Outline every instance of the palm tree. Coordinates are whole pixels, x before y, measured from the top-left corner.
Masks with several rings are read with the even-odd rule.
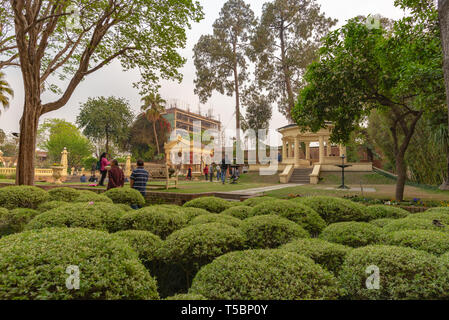
[[[156,131],[156,123],[160,118],[165,109],[165,105],[166,101],[161,98],[160,94],[152,93],[140,99],[143,104],[141,108],[145,113],[148,121],[152,122],[153,128],[156,144],[158,155],[160,152],[159,142]]]
[[[4,79],[5,75],[3,72],[0,72],[0,104],[2,104],[4,109],[10,108],[9,107],[10,98],[7,96],[13,97],[14,93],[13,91],[6,80]]]

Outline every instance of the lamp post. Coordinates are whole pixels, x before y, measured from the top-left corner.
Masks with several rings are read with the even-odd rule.
[[[352,166],[350,165],[345,164],[345,162],[346,156],[344,155],[341,156],[342,160],[342,164],[340,165],[336,165],[341,168],[342,168],[342,182],[341,186],[338,187],[338,189],[345,189],[343,190],[351,189],[345,185],[345,177],[344,172],[345,174],[345,168],[350,167]]]

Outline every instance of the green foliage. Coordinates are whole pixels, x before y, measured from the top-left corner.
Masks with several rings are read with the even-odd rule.
[[[37,210],[42,213],[53,209],[62,207],[63,206],[67,206],[72,205],[65,201],[49,201],[41,204],[37,207]]]
[[[249,206],[236,206],[225,210],[220,214],[227,215],[243,220],[248,218],[251,216],[251,212],[253,208]]]
[[[104,193],[104,195],[111,199],[114,203],[118,203],[132,205],[137,205],[142,206],[145,204],[145,200],[141,193],[135,189],[129,188],[130,187],[125,187],[123,188],[117,188],[111,189]]]
[[[211,300],[300,300],[321,299],[325,300],[338,299],[341,293],[336,280],[333,275],[316,264],[309,258],[283,250],[252,250],[228,253],[216,259],[210,264],[202,268],[197,274],[194,279],[189,293],[200,294]]]
[[[139,254],[139,258],[144,265],[148,268],[157,258],[157,252],[163,244],[162,240],[157,236],[148,231],[134,230],[127,230],[114,233],[114,235],[122,238]]]
[[[241,224],[243,222],[239,219],[228,215],[218,214],[209,214],[205,215],[201,215],[191,220],[190,225],[194,225],[212,223],[218,223],[227,225],[238,228]]]
[[[373,206],[368,206],[365,210],[365,214],[367,218],[367,220],[374,220],[386,218],[393,218],[391,219],[403,218],[407,217],[409,214],[409,212],[403,209],[395,207],[383,205],[375,205]]]
[[[265,215],[278,215],[295,222],[314,235],[319,234],[326,226],[326,222],[320,217],[318,213],[309,207],[292,201],[282,200],[274,200],[272,201],[266,201],[254,207],[251,213],[252,216]]]
[[[274,215],[262,215],[247,219],[242,222],[240,229],[246,238],[246,243],[249,248],[258,249],[276,248],[293,240],[293,239],[310,237],[309,233],[296,223],[281,217]]]
[[[352,248],[339,244],[329,242],[319,239],[297,239],[281,247],[280,249],[296,253],[310,258],[328,270],[336,274],[338,273],[343,263],[346,256],[352,249]]]
[[[378,227],[382,228],[386,225],[394,221],[395,221],[395,219],[389,218],[385,218],[381,219],[371,220],[372,221],[368,222]]]
[[[12,210],[8,212],[7,210],[2,208],[0,211],[0,237],[3,236],[23,231],[26,224],[39,214],[39,212],[32,209],[20,208]]]
[[[177,295],[169,297],[168,297],[164,300],[173,300],[190,301],[194,301],[207,300],[204,296],[197,294],[177,294]]]
[[[179,212],[157,206],[152,206],[129,212],[127,212],[121,219],[121,230],[144,230],[149,231],[159,236],[164,239],[173,232],[186,226],[188,222],[187,217],[179,213]]]
[[[210,213],[210,212],[204,209],[191,207],[181,207],[175,206],[180,209],[181,213],[185,216],[186,216],[189,222],[194,218],[203,215],[209,215]],[[224,211],[223,214],[225,213]]]
[[[382,240],[382,229],[372,224],[367,223],[363,222],[341,222],[339,223],[331,224],[320,234],[320,238],[327,241],[341,244],[346,245],[352,247],[360,247],[378,243]]]
[[[405,230],[386,234],[385,237],[384,242],[389,245],[393,245],[413,248],[414,249],[426,251],[436,255],[440,255],[449,252],[449,234],[446,232],[441,232],[429,230]]]
[[[441,227],[434,224],[432,220],[426,219],[408,217],[408,218],[401,219],[393,221],[384,226],[383,229],[386,232],[391,232],[407,230],[431,230],[438,231],[449,232],[449,227],[447,226]]]
[[[307,206],[314,210],[329,224],[337,222],[352,221],[363,221],[367,219],[364,213],[365,209],[364,206],[345,199],[322,196],[313,196],[309,197],[296,198],[291,200]]]
[[[352,250],[347,256],[340,272],[339,279],[342,286],[347,292],[348,298],[355,300],[404,300],[441,299],[448,296],[449,288],[448,269],[443,269],[443,262],[433,255],[426,252],[407,248],[392,246],[369,246]],[[377,266],[380,271],[380,290],[372,290],[368,289],[365,283],[367,279],[367,266]]]
[[[246,206],[254,207],[264,202],[268,201],[277,200],[277,198],[264,196],[265,197],[259,197],[249,198],[243,201],[242,204]]]
[[[220,213],[227,209],[229,209],[231,206],[229,202],[220,198],[214,197],[200,197],[187,202],[184,205],[184,207],[190,207],[201,208],[206,210],[212,213]]]
[[[119,231],[120,219],[124,213],[121,209],[112,204],[104,203],[76,203],[47,211],[35,217],[26,227],[27,230],[33,230],[54,227],[83,228],[100,230],[112,232]]]
[[[7,186],[9,187],[0,188],[0,206],[9,209],[22,208],[26,208],[35,209],[42,203],[49,199],[49,194],[41,188],[30,186]]]
[[[449,226],[449,212],[434,210],[435,211],[429,210],[428,211],[414,214],[410,215],[409,218],[417,219],[436,220],[443,224],[447,226]]]
[[[78,190],[66,187],[60,187],[62,188],[58,188],[50,189],[48,192],[50,197],[49,201],[61,201],[70,202],[74,201],[80,196],[80,192]]]
[[[101,300],[118,299],[159,299],[156,281],[152,278],[139,261],[137,255],[128,245],[107,233],[83,229],[64,229],[52,228],[36,231],[30,231],[2,238],[0,244],[0,299],[62,300],[77,299],[97,299]],[[69,266],[78,266],[81,278],[78,290],[69,290],[65,286],[68,275],[65,269]]]
[[[104,195],[96,193],[91,191],[85,190],[80,190],[82,191],[78,191],[82,194],[74,201],[77,202],[100,202],[113,204],[112,200]]]
[[[122,210],[122,211],[126,212],[133,211],[133,210],[130,205],[124,204],[118,203],[120,204],[116,204],[114,205]]]

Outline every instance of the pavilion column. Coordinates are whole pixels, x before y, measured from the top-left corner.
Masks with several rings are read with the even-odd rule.
[[[322,164],[324,163],[324,138],[323,136],[319,136],[319,163]]]
[[[300,142],[299,137],[295,137],[294,144],[294,162],[295,166],[299,166],[300,165],[299,150],[299,146]]]
[[[328,139],[327,142],[327,156],[330,157],[332,153],[332,145],[330,141]]]
[[[288,151],[287,150],[287,143],[286,139],[283,139],[282,157],[282,163],[283,161],[284,163],[287,158]]]
[[[311,160],[310,146],[310,142],[307,142],[306,145],[306,160]]]

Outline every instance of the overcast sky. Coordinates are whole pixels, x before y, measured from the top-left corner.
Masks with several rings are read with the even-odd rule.
[[[87,77],[78,87],[67,105],[59,110],[45,115],[41,121],[47,118],[61,118],[74,122],[79,112],[79,105],[90,97],[115,95],[129,100],[133,110],[137,113],[140,108],[140,97],[137,91],[132,87],[132,83],[140,78],[138,72],[122,72],[119,63],[114,63],[109,66]],[[193,62],[193,47],[201,35],[211,33],[213,22],[218,18],[220,9],[226,0],[199,0],[204,9],[205,17],[200,23],[193,25],[192,29],[187,31],[188,38],[186,48],[180,51],[188,61],[181,71],[184,76],[183,83],[162,81],[161,96],[167,100],[177,100],[185,104],[190,104],[192,112],[198,110],[198,99],[194,94],[194,88],[195,68]],[[394,0],[317,0],[326,15],[339,20],[337,27],[344,24],[346,20],[359,15],[379,14],[389,18],[398,19],[403,16],[402,10],[394,7]],[[7,132],[18,132],[19,122],[23,108],[23,87],[20,70],[8,68],[6,72],[7,80],[15,91],[15,96],[8,111],[2,111],[0,118],[0,128]],[[219,116],[224,127],[232,129],[235,125],[235,119],[233,115],[235,108],[235,102],[233,98],[215,93],[208,103],[201,107],[204,114],[211,107],[215,116]],[[271,124],[271,128],[278,128],[288,123],[277,110],[275,105]],[[256,15],[260,17],[263,4],[267,0],[246,0],[251,6]],[[43,95],[43,103],[53,101],[54,96]]]

